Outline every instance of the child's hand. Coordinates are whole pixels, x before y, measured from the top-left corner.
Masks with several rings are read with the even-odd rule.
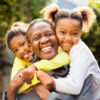
[[[22,71],[20,74],[20,76],[23,80],[23,81],[28,83],[29,84],[30,84],[33,77],[33,75],[36,70],[36,68],[32,65]]]
[[[52,89],[56,87],[55,86],[54,82],[53,77],[50,76],[46,73],[42,71],[38,71],[37,74],[38,79],[39,79],[44,86],[44,87],[48,89]]]
[[[18,88],[19,88],[24,84],[24,80],[23,82],[22,78],[19,77],[19,75],[22,71],[23,70],[19,70],[19,71],[13,78],[10,82],[8,86],[7,96],[7,100],[15,100],[16,93]]]

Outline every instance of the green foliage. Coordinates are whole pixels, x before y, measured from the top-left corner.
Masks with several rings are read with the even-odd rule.
[[[5,45],[5,41],[4,43],[5,38],[4,38],[7,31],[14,22],[19,21],[28,22],[28,23],[33,20],[33,19],[42,17],[41,13],[40,15],[40,11],[48,2],[49,4],[50,0],[0,0],[0,45],[4,45]],[[2,41],[2,44],[1,43]]]
[[[48,1],[49,0],[0,0],[0,37],[4,37],[7,30],[11,25],[13,23],[17,21],[21,21],[28,22],[32,21],[34,18],[38,18],[43,16],[40,14],[40,10],[45,6]]]
[[[89,5],[94,11],[97,17],[95,22],[92,27],[91,27],[89,32],[82,35],[84,36],[82,37],[86,43],[90,48],[94,54],[97,59],[99,63],[100,66],[100,0],[91,0],[89,4]]]

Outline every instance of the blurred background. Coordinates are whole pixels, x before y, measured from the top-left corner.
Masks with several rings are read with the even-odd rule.
[[[12,52],[7,48],[6,49],[5,37],[7,30],[10,29],[11,25],[15,22],[18,21],[22,21],[28,23],[34,19],[37,18],[42,18],[43,16],[44,15],[40,14],[40,10],[44,7],[52,3],[56,3],[62,8],[72,9],[78,6],[87,6],[91,7],[94,11],[96,13],[97,17],[95,22],[88,33],[84,33],[82,37],[82,38],[89,47],[95,56],[100,66],[100,0],[0,0],[0,100],[1,100],[2,94],[2,92],[7,90],[8,85],[10,78],[11,69],[13,64],[14,56]]]

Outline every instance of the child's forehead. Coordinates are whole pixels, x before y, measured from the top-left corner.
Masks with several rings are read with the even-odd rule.
[[[59,26],[60,27],[64,27],[62,26],[68,27],[70,25],[71,26],[75,25],[73,26],[80,26],[80,21],[76,20],[77,19],[68,18],[65,18],[61,19],[57,22],[56,27]]]
[[[26,37],[26,35],[22,34],[18,34],[14,36],[13,36],[11,40],[19,41],[28,39]]]

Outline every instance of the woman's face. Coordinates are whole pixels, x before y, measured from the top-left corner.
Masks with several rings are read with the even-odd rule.
[[[56,33],[58,40],[60,44],[60,45],[64,51],[70,51],[70,50],[73,46],[79,42],[82,32],[82,29],[80,25],[80,22],[77,20],[69,18],[63,18],[59,20],[56,25]]]
[[[29,62],[32,61],[33,57],[32,52],[32,50],[29,44],[25,35],[20,34],[15,36],[10,40],[10,45],[9,43],[10,47],[11,51],[12,50],[15,55],[21,59]]]
[[[33,26],[31,28],[29,31],[29,39],[31,43],[33,49],[37,56],[42,59],[52,59],[57,53],[58,49],[58,45],[57,38],[56,38],[54,30],[48,23],[44,22],[39,22],[41,23],[37,23]]]

